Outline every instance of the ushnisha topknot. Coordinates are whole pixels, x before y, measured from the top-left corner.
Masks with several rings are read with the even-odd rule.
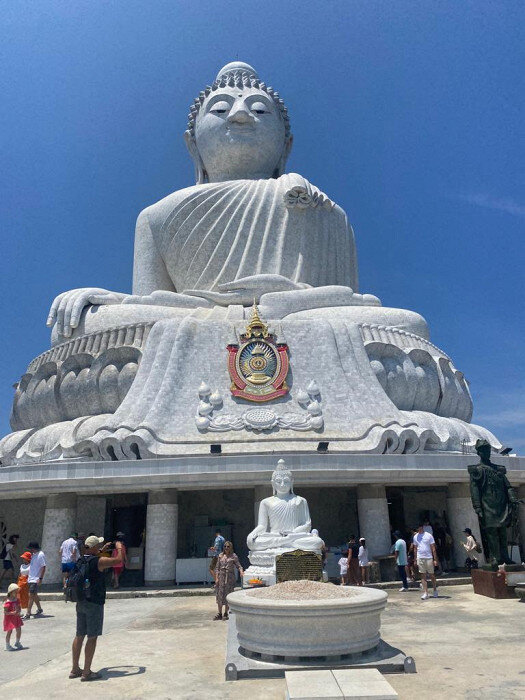
[[[246,63],[235,61],[227,64],[219,71],[213,83],[205,88],[194,101],[191,107],[188,116],[188,127],[186,132],[194,141],[195,135],[195,122],[200,109],[205,99],[213,92],[220,88],[229,87],[236,87],[240,89],[249,87],[259,89],[267,93],[272,99],[279,110],[285,126],[285,137],[287,140],[291,133],[289,115],[286,107],[278,92],[271,87],[260,81],[258,74],[253,67]]]

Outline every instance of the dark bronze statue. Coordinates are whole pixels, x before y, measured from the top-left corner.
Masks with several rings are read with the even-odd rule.
[[[470,488],[473,507],[478,516],[487,564],[496,569],[498,564],[513,564],[508,554],[507,537],[507,527],[516,527],[518,517],[518,508],[520,501],[506,476],[506,467],[491,462],[491,446],[486,440],[478,439],[475,448],[480,460],[479,464],[468,466],[470,478]]]

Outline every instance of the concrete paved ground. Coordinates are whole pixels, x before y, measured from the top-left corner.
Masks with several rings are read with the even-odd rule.
[[[180,597],[161,599],[109,600],[106,606],[105,633],[99,641],[94,668],[103,669],[104,679],[88,684],[66,678],[70,668],[69,648],[74,629],[74,606],[60,602],[46,602],[45,612],[49,617],[31,620],[25,624],[22,640],[30,649],[9,653],[0,649],[0,696],[14,700],[31,697],[36,699],[77,697],[82,698],[145,698],[151,696],[157,700],[214,698],[268,700],[284,698],[284,680],[246,680],[229,683],[224,682],[224,662],[226,623],[211,621],[214,612],[213,599],[208,597]],[[382,637],[389,643],[415,657],[418,673],[414,675],[389,675],[388,679],[402,699],[429,698],[438,699],[507,700],[525,697],[525,605],[516,600],[494,600],[474,595],[470,586],[444,587],[440,598],[422,602],[416,590],[407,593],[389,592],[389,603],[383,617]]]

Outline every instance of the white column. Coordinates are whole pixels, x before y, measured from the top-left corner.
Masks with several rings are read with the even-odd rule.
[[[61,543],[73,534],[76,517],[76,494],[60,494],[58,495],[51,495],[47,497],[43,528],[41,547],[46,559],[46,571],[44,579],[44,585],[57,584],[62,581],[61,561],[59,550]]]
[[[520,536],[521,561],[525,561],[525,503],[521,503],[519,507]],[[525,500],[525,484],[520,486],[518,490],[518,494],[519,498]]]
[[[146,522],[145,569],[145,586],[169,585],[174,583],[177,553],[177,539],[178,517],[177,490],[173,489],[149,492]]]
[[[357,501],[360,536],[365,538],[370,557],[389,554],[391,547],[390,522],[385,487],[381,485],[359,485],[357,491]]]
[[[466,540],[466,534],[462,531],[466,528],[470,528],[477,541],[481,544],[481,536],[478,518],[472,507],[470,492],[470,488],[468,483],[453,483],[448,485],[447,504],[447,511],[450,530],[453,541],[453,549],[455,562],[457,568],[465,568],[466,553],[463,544]],[[486,561],[482,553],[477,557],[481,565]]]
[[[254,524],[257,525],[258,519],[259,510],[260,502],[264,499],[272,495],[272,486],[261,485],[263,486],[254,486]]]

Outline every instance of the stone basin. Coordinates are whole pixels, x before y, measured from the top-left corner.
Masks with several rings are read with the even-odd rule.
[[[387,603],[387,595],[384,591],[359,587],[340,587],[332,584],[309,581],[294,581],[275,585],[269,588],[250,589],[233,592],[228,597],[228,603],[235,617],[238,640],[241,651],[248,654],[262,654],[263,658],[276,656],[290,658],[347,656],[375,648],[380,643],[380,616]]]

